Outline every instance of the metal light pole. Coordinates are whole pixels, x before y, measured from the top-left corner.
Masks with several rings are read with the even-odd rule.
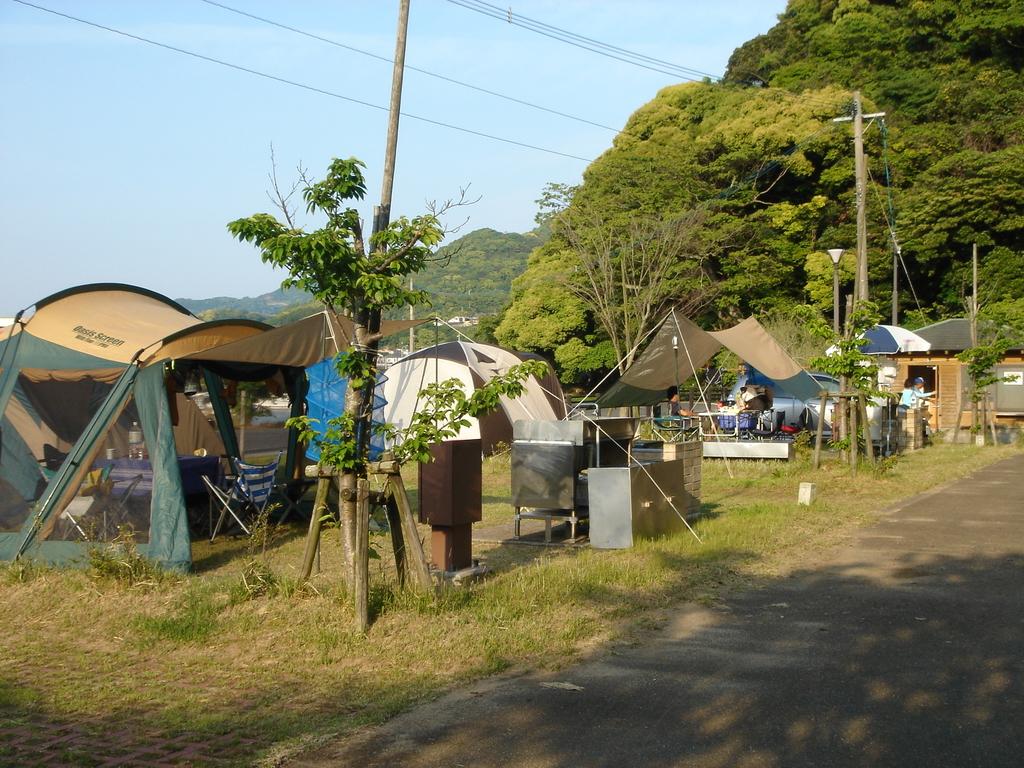
[[[845,249],[841,248],[836,248],[827,250],[833,264],[833,325],[834,333],[838,338],[839,332],[839,263]]]
[[[679,387],[680,383],[679,378],[678,355],[678,339],[676,335],[672,336],[675,377],[675,383],[677,395],[677,407],[678,411],[681,411],[681,395],[679,393]],[[681,412],[675,414],[681,417]],[[670,417],[672,407],[670,403]]]

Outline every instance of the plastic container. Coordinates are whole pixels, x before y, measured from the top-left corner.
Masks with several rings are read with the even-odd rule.
[[[133,421],[128,433],[128,459],[145,459],[145,449],[142,431],[137,422]]]

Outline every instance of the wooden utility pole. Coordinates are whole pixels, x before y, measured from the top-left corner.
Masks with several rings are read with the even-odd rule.
[[[853,121],[854,147],[857,238],[856,251],[857,256],[854,292],[854,304],[869,299],[868,283],[867,235],[866,214],[866,164],[863,141],[863,120],[884,117],[884,112],[864,114],[859,90],[852,93],[854,110],[853,115],[833,118],[833,122]]]
[[[404,68],[410,0],[399,0],[399,11],[397,27],[392,86],[390,100],[388,130],[385,154],[380,203],[374,213],[374,233],[382,232],[389,225],[394,181]]]
[[[971,346],[976,347],[978,343],[977,325],[978,307],[978,266],[977,243],[973,243],[972,248],[972,295],[970,303],[970,324]],[[984,444],[984,424],[979,428],[979,405],[977,397],[977,383],[972,379],[972,431],[976,442],[979,442],[978,435],[982,436],[979,443]]]
[[[899,278],[898,271],[901,253],[901,249],[893,237],[893,267],[892,290],[891,317],[891,323],[894,327],[898,325],[898,317],[899,303],[898,294]]]
[[[863,141],[863,113],[859,90],[853,93],[854,107],[853,121],[855,165],[857,259],[856,264],[855,303],[868,299],[866,203],[866,171]]]
[[[382,233],[389,225],[395,170],[410,0],[399,0],[399,8],[388,125],[380,202],[374,212],[373,234]],[[343,532],[353,554],[351,580],[358,628],[365,632],[367,614],[368,584],[360,582],[368,578],[368,526],[369,504],[361,500],[359,485],[354,489],[342,487],[340,495],[343,504],[354,505],[355,525],[350,525],[346,515],[342,515]],[[375,367],[378,355],[381,312],[375,309],[368,314],[366,330],[370,342],[365,346],[370,361]],[[370,376],[361,395],[371,414],[376,379]],[[365,430],[361,438],[363,448],[368,451],[373,418],[368,414],[362,417]],[[343,493],[353,489],[355,498],[347,499]]]

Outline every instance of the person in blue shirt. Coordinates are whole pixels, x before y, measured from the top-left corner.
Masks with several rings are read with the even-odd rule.
[[[905,381],[899,402],[899,406],[902,410],[906,410],[913,406],[914,398],[914,378],[908,377]]]
[[[933,392],[924,392],[924,386],[925,380],[921,377],[916,377],[912,379],[908,377],[905,382],[899,405],[903,408],[917,408],[926,403],[926,399],[936,394]]]
[[[668,402],[668,416],[673,417],[688,417],[697,415],[691,409],[684,407],[680,401],[677,387],[671,385],[666,392],[666,398]]]

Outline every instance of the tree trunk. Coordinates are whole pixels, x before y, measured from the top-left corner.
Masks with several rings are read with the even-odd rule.
[[[353,586],[351,577],[355,562],[357,504],[357,483],[366,477],[365,465],[356,470],[348,469],[341,474],[339,485],[339,514],[343,560],[342,571],[349,586]],[[369,442],[368,433],[371,427],[373,385],[371,381],[364,387],[346,387],[344,414],[351,417],[356,426],[355,436],[364,452],[360,457],[366,459],[365,449]],[[369,356],[373,362],[377,352],[370,344],[371,333],[367,326],[368,312],[353,319],[355,342],[348,354],[361,354]]]

